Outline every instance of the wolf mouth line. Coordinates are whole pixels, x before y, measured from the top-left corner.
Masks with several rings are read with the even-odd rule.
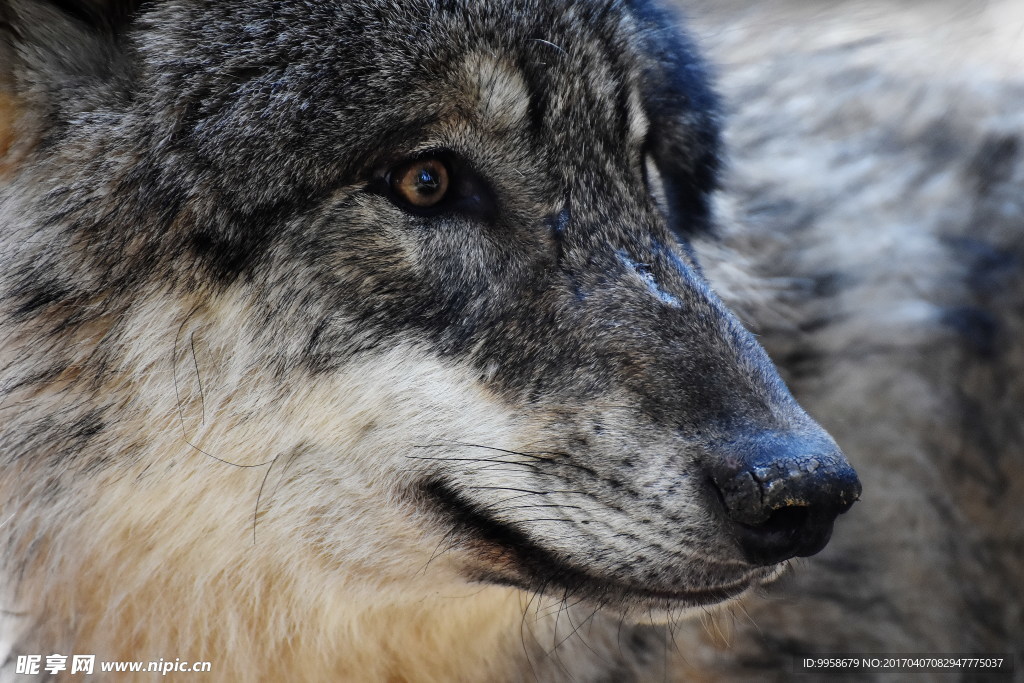
[[[495,519],[483,506],[469,501],[442,480],[435,479],[421,484],[419,489],[446,521],[454,527],[453,534],[466,536],[461,542],[471,545],[480,544],[482,555],[490,559],[483,568],[471,570],[469,575],[477,581],[507,585],[526,590],[576,600],[587,600],[606,608],[675,610],[721,604],[738,597],[753,588],[776,579],[788,564],[783,562],[765,567],[754,567],[744,564],[738,572],[734,566],[719,570],[720,582],[715,585],[677,590],[657,590],[596,575],[584,569],[573,566],[544,547],[527,533]],[[725,579],[726,570],[736,578]]]

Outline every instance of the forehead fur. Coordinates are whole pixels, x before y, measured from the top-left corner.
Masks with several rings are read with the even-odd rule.
[[[680,190],[671,194],[686,225],[698,232],[705,225],[705,195],[713,186],[718,134],[712,99],[700,61],[674,28],[675,19],[656,13],[644,2],[559,0],[482,3],[459,0],[276,2],[270,0],[145,3],[108,55],[124,63],[102,89],[88,84],[89,101],[63,93],[55,120],[65,122],[66,136],[54,156],[73,156],[76,170],[84,148],[95,161],[81,168],[83,187],[94,188],[102,175],[120,190],[84,207],[81,223],[139,236],[137,216],[124,227],[110,215],[128,215],[127,204],[138,199],[138,213],[160,230],[178,232],[178,238],[134,250],[155,262],[154,253],[178,259],[179,245],[188,245],[227,282],[272,248],[285,220],[301,222],[409,155],[438,148],[463,156],[503,197],[506,218],[520,221],[524,240],[538,240],[526,223],[565,207],[567,179],[581,179],[586,193],[605,192],[612,177],[640,189],[638,151],[645,147]],[[124,271],[127,278],[145,263]],[[628,196],[642,202],[643,191]]]
[[[677,117],[707,117],[706,80],[696,56],[679,46],[666,47],[666,18],[652,19],[644,3],[598,2],[369,2],[273,3],[224,1],[191,5],[191,13],[158,6],[140,16],[138,41],[144,56],[143,77],[157,109],[172,117],[174,139],[223,166],[225,157],[212,152],[229,148],[237,162],[229,170],[245,171],[272,156],[273,167],[324,176],[325,170],[362,163],[375,148],[404,142],[443,115],[452,102],[438,102],[437,91],[444,82],[458,82],[468,104],[500,126],[529,119],[536,130],[561,118],[579,120],[581,111],[605,120],[587,122],[608,130],[608,140],[639,139],[659,106]],[[574,117],[557,116],[565,107],[575,109]],[[244,157],[259,148],[261,161]],[[685,133],[691,147],[700,134]],[[227,137],[245,135],[236,146]]]
[[[480,119],[500,129],[511,128],[524,121],[528,114],[530,98],[528,87],[521,71],[508,60],[500,60],[492,55],[480,53],[472,53],[465,58],[459,82],[463,94],[474,106],[475,113]]]

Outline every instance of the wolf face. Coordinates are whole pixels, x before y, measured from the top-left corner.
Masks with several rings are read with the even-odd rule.
[[[139,534],[172,537],[189,550],[219,544],[189,571],[245,565],[230,547],[269,544],[282,566],[307,551],[320,559],[328,576],[359,570],[404,596],[423,590],[412,578],[494,583],[585,599],[619,611],[679,610],[724,601],[776,574],[780,562],[822,549],[836,517],[857,499],[861,485],[833,441],[792,399],[763,350],[711,290],[689,240],[712,229],[708,203],[718,164],[718,112],[703,64],[665,16],[645,3],[285,2],[155,3],[117,20],[88,4],[71,13],[31,0],[9,3],[10,89],[18,101],[22,158],[9,170],[4,195],[4,381],[14,416],[3,436],[11,509],[81,510],[88,501],[53,503],[38,475],[47,470],[51,492],[71,490],[74,472],[115,471],[118,494],[142,501],[145,514],[116,505],[110,488],[87,496]],[[13,526],[11,543],[25,544],[29,527]],[[261,468],[255,479],[232,465]],[[20,428],[42,420],[47,430]]]

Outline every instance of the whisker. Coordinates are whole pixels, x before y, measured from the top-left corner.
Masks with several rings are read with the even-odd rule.
[[[260,485],[255,505],[253,524],[253,545],[256,545],[256,534],[260,501],[262,496],[263,491],[270,473],[280,454],[277,454],[270,463]]]
[[[200,453],[218,462],[239,468],[255,468],[267,465],[273,462],[273,459],[255,464],[241,464],[232,462],[213,455],[195,445],[188,437],[184,419],[184,415],[177,377],[177,364],[176,360],[178,344],[182,332],[190,317],[200,308],[198,304],[183,318],[173,341],[171,365],[172,379],[174,386],[179,419],[182,432],[182,439],[189,446]]]
[[[501,490],[522,493],[528,495],[532,495],[545,496],[553,494],[562,494],[587,495],[586,492],[575,490],[562,490],[538,491],[513,487],[478,485],[465,487],[468,489],[477,490]]]
[[[190,345],[200,394],[201,402],[201,423],[205,426],[205,396],[202,384],[195,348],[194,337],[195,335],[194,330],[190,335]]]

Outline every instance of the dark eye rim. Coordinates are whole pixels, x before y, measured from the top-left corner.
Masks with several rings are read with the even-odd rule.
[[[461,215],[492,221],[497,213],[496,195],[491,186],[473,166],[461,156],[447,149],[432,149],[409,156],[399,157],[389,163],[377,173],[367,188],[369,192],[382,196],[406,213],[419,218],[433,218],[448,215]],[[426,160],[435,160],[444,166],[448,174],[448,187],[446,193],[438,203],[431,206],[416,206],[395,191],[393,184],[396,174],[410,165]]]

